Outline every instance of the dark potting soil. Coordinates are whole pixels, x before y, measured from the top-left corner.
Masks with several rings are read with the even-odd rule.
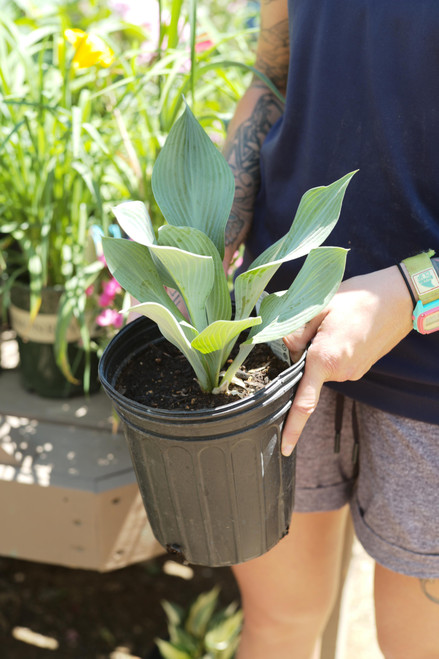
[[[266,385],[288,367],[286,363],[275,356],[266,344],[257,344],[237,374],[242,386],[234,384],[229,388],[229,393],[211,394],[202,392],[195,378],[194,372],[187,360],[175,346],[166,341],[147,345],[142,353],[126,364],[117,381],[116,388],[121,394],[132,400],[147,406],[163,409],[178,409],[189,410],[208,409],[225,405],[252,394]],[[226,365],[232,362],[233,352]]]

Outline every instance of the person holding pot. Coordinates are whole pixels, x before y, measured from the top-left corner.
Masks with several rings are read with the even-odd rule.
[[[297,479],[296,504],[289,535],[266,555],[233,568],[241,591],[245,619],[238,659],[310,659],[331,612],[338,585],[345,524],[349,508],[360,543],[375,560],[375,601],[378,641],[385,658],[433,659],[439,657],[439,264],[433,253],[439,253],[439,138],[439,5],[431,0],[379,0],[262,0],[256,68],[267,76],[286,100],[256,76],[240,102],[230,125],[225,153],[236,178],[236,196],[226,233],[226,262],[245,241],[245,265],[286,232],[303,193],[311,187],[330,183],[354,168],[358,170],[346,194],[341,217],[326,243],[349,248],[345,280],[327,308],[303,328],[284,339],[294,359],[309,345],[305,370],[282,434],[282,453],[289,455],[297,443]],[[271,282],[271,290],[288,289],[301,264],[296,261],[283,265]]]

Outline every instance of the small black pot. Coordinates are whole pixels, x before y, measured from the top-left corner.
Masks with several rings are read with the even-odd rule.
[[[287,533],[294,502],[295,454],[285,458],[280,451],[281,430],[298,382],[303,373],[304,359],[284,371],[265,387],[251,396],[213,409],[192,411],[155,409],[132,401],[119,393],[114,387],[125,364],[142,351],[146,344],[165,342],[155,324],[142,317],[123,328],[107,347],[100,361],[99,372],[101,382],[122,420],[136,475],[150,524],[157,540],[170,551],[180,555],[189,563],[215,567],[240,563],[264,554]]]

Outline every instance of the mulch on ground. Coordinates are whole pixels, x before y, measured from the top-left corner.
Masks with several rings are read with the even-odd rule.
[[[66,658],[89,659],[114,659],[124,655],[145,658],[154,646],[154,638],[166,638],[166,618],[160,603],[164,599],[187,607],[199,593],[209,590],[217,583],[221,588],[220,603],[223,607],[232,601],[239,601],[239,593],[230,569],[192,566],[193,577],[189,580],[163,572],[171,559],[167,554],[151,560],[108,573],[99,573],[0,557],[0,659],[62,659]],[[37,642],[47,646],[38,648]]]

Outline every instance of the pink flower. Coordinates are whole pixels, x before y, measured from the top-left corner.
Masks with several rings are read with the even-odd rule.
[[[231,263],[228,269],[228,275],[232,275],[235,271],[237,269],[241,266],[243,262],[243,258],[240,254],[238,250],[233,254],[233,255]]]
[[[122,289],[116,279],[113,276],[111,279],[103,284],[103,293],[99,297],[99,305],[102,307],[106,307],[112,303],[117,293],[121,292]]]
[[[115,310],[110,309],[106,308],[100,313],[96,319],[96,323],[101,327],[105,327],[112,326],[116,328],[121,328],[123,321],[123,317],[120,313]]]
[[[85,291],[86,296],[89,297],[94,294],[94,286],[93,284],[89,286]]]
[[[195,51],[198,53],[204,52],[204,51],[213,47],[214,43],[209,39],[205,39],[205,40],[200,41],[195,44]]]

